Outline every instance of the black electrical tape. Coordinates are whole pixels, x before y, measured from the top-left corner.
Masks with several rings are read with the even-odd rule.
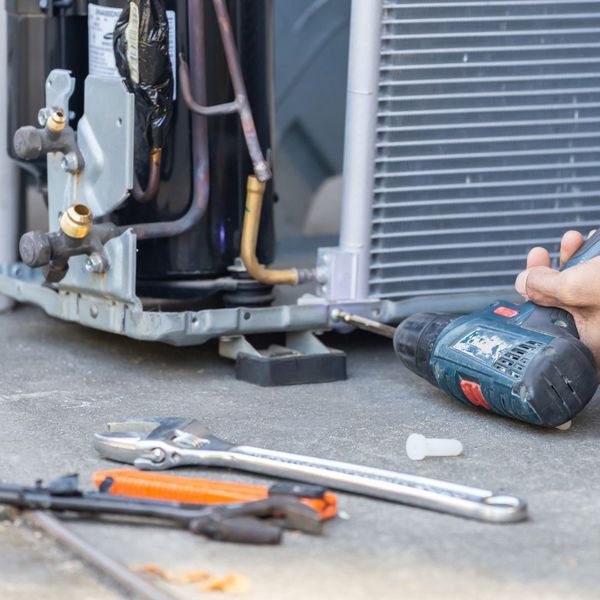
[[[120,15],[115,28],[113,41],[116,64],[120,74],[135,97],[136,105],[136,117],[143,122],[146,140],[150,148],[162,148],[166,137],[172,114],[173,104],[173,70],[169,55],[169,25],[164,5],[161,0],[130,0]]]

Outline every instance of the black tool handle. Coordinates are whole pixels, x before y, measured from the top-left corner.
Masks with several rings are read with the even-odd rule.
[[[214,540],[239,543],[251,544],[272,545],[281,543],[282,537],[282,531],[280,527],[263,521],[257,518],[245,516],[233,517],[222,520],[209,516],[193,519],[189,524],[189,530]]]

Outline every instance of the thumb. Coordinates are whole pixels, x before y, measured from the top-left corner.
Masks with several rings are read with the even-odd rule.
[[[561,303],[559,297],[561,293],[561,273],[548,267],[535,267],[519,273],[515,283],[515,287],[518,293],[537,304],[544,306],[555,306],[560,307]]]
[[[563,236],[561,242],[560,249],[559,262],[561,267],[568,262],[571,258],[580,248],[583,244],[585,240],[584,236],[578,231],[571,230],[566,232]]]

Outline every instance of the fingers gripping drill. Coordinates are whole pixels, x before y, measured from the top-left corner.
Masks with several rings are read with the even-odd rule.
[[[517,305],[501,300],[482,310],[459,318],[439,313],[417,313],[404,320],[396,330],[388,326],[334,309],[332,318],[392,338],[396,353],[406,367],[461,402],[525,422],[553,428],[567,422],[580,412],[592,398],[597,388],[597,368],[593,353],[580,341],[574,318],[563,309],[542,307],[530,302]],[[562,269],[566,269],[600,255],[600,232],[596,232]]]

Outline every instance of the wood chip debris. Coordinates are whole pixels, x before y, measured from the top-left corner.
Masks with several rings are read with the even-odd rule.
[[[249,578],[243,575],[236,573],[230,573],[220,577],[213,577],[209,580],[199,586],[201,591],[218,591],[238,595],[249,593],[251,585]]]
[[[131,566],[130,570],[134,572],[148,574],[153,575],[168,581],[174,581],[174,574],[153,564],[145,564],[147,565]]]
[[[177,574],[172,571],[162,568],[154,564],[147,564],[129,567],[134,572],[151,575],[172,583],[182,584],[201,583],[198,589],[204,592],[221,592],[236,595],[240,595],[248,593],[251,588],[251,584],[250,580],[247,576],[233,572],[220,576],[213,576],[208,572],[200,570],[187,571],[182,573]]]

